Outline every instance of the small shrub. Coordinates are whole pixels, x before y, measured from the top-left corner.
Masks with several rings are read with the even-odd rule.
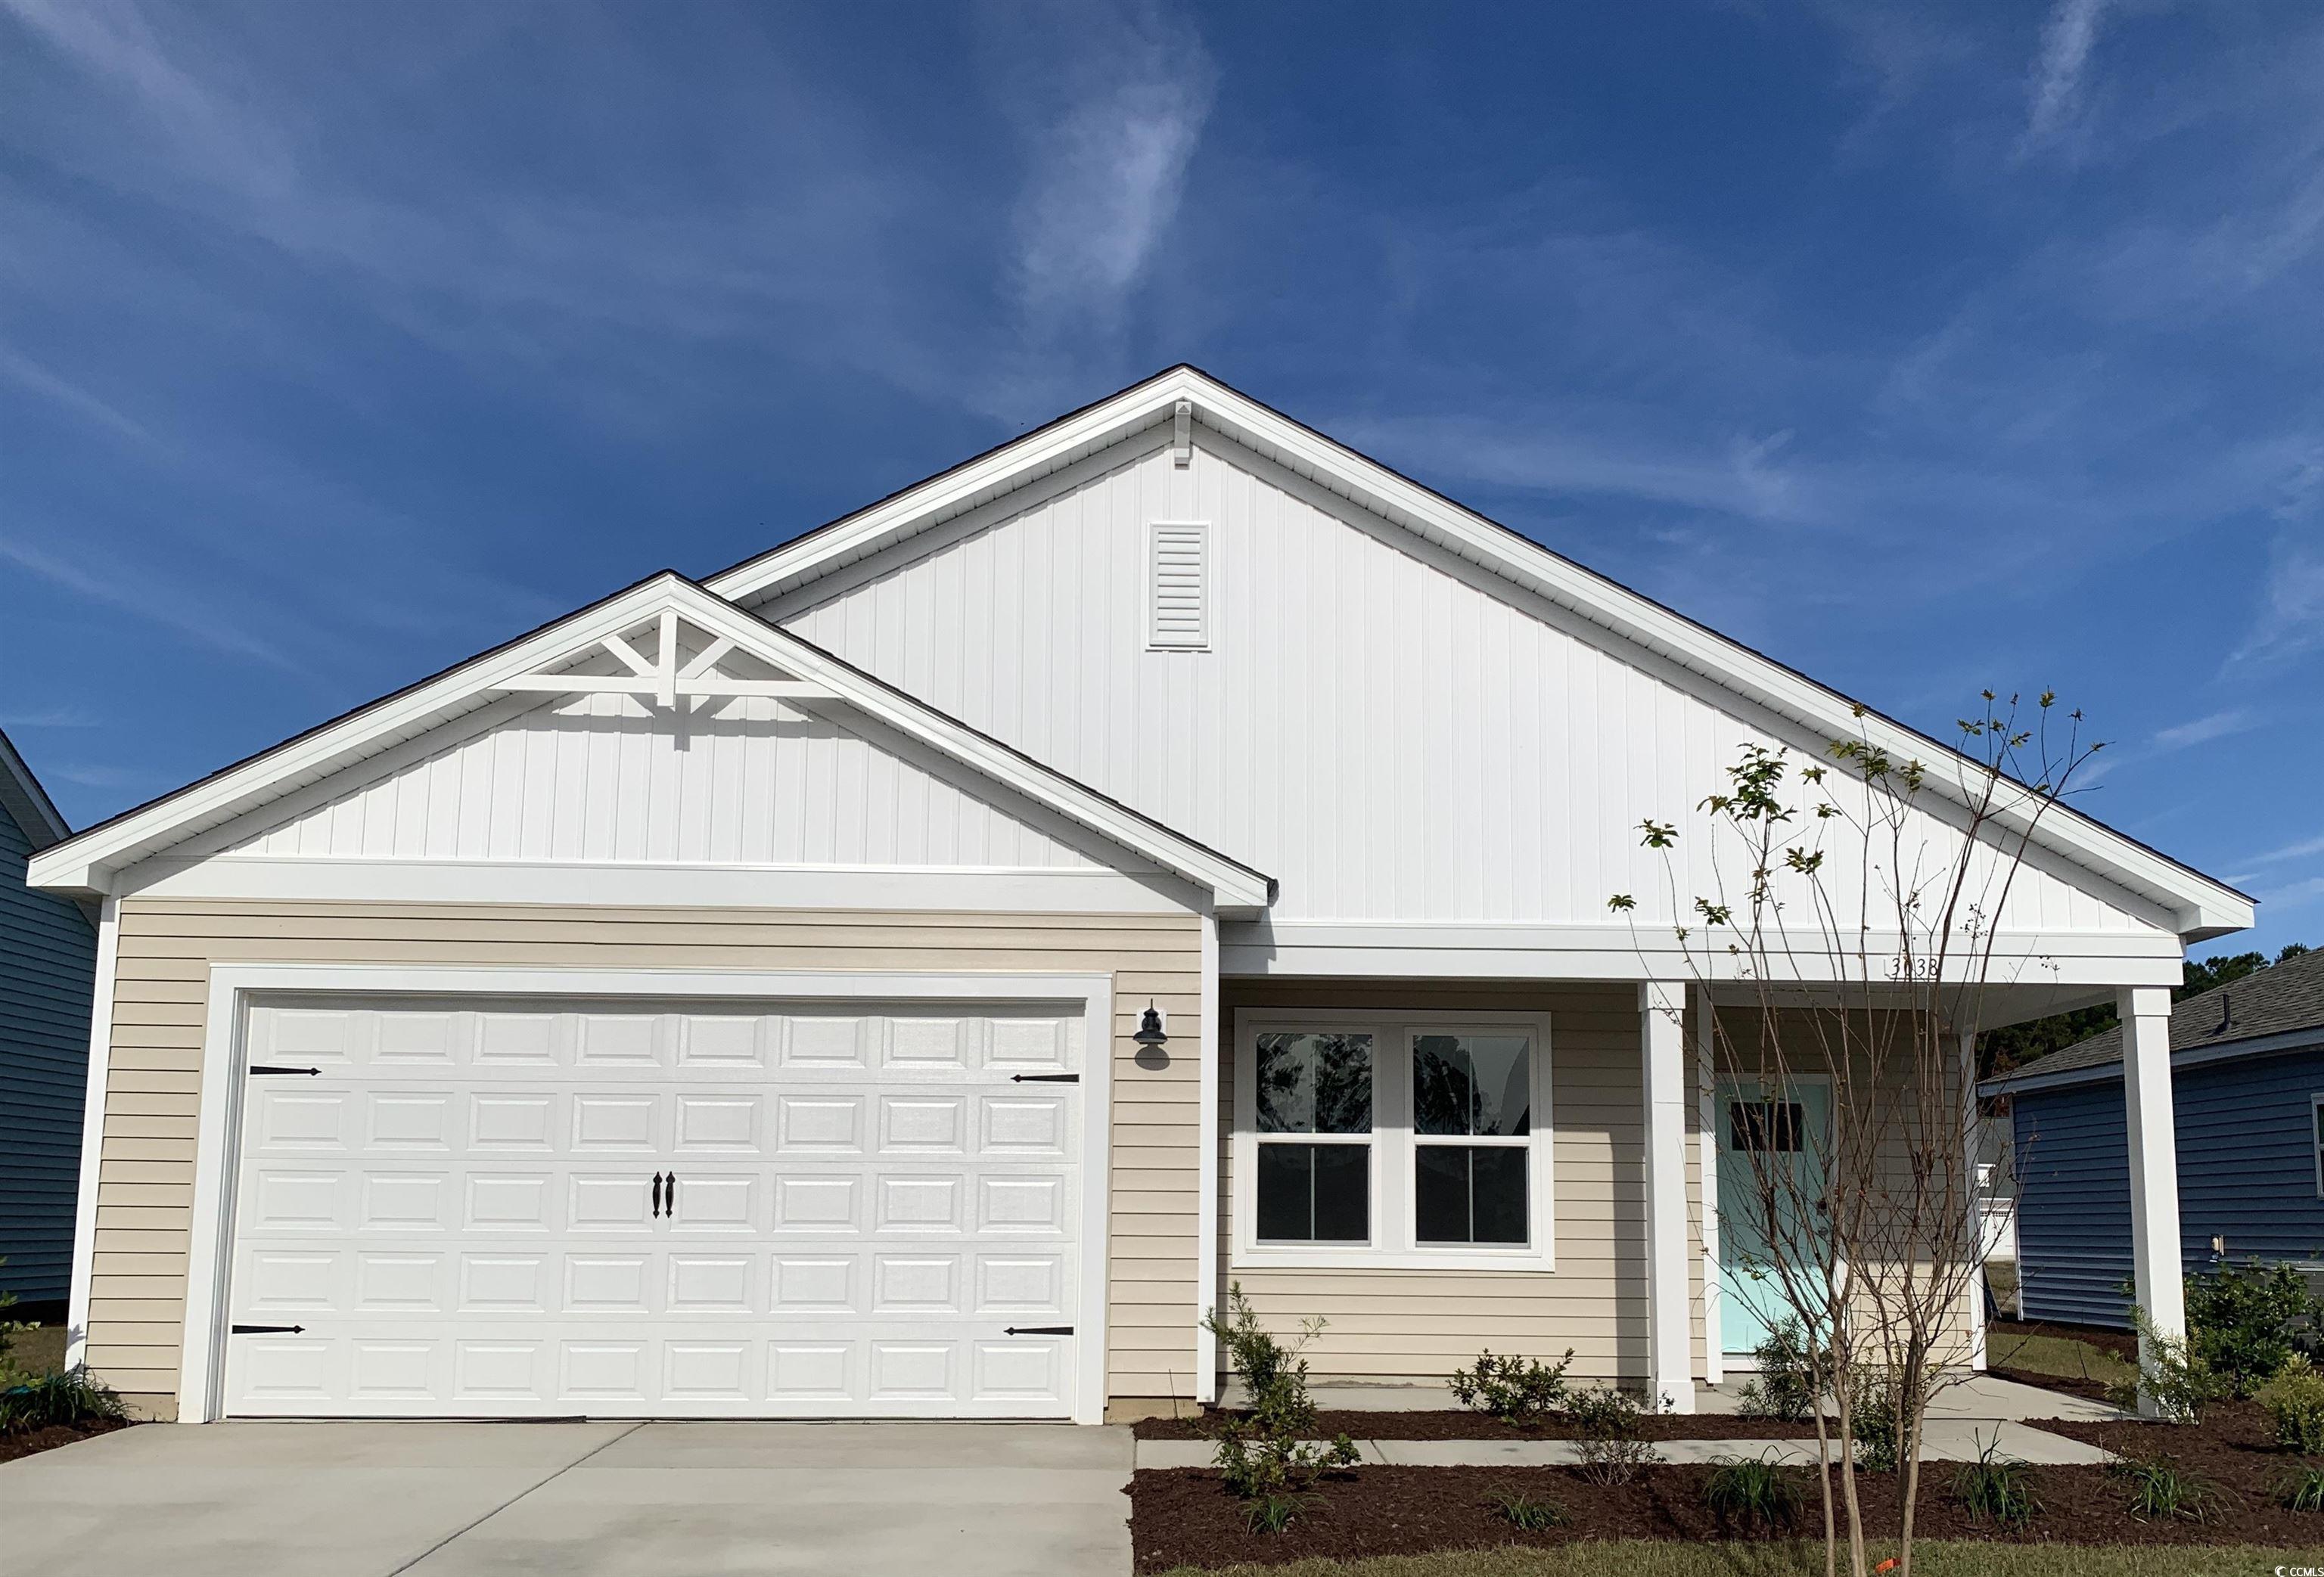
[[[1536,1499],[1524,1490],[1503,1490],[1497,1491],[1495,1499],[1496,1514],[1515,1527],[1526,1531],[1540,1531],[1562,1525],[1567,1521],[1565,1514],[1550,1503]]]
[[[2289,1509],[2305,1512],[2324,1512],[2324,1468],[2310,1467],[2293,1475],[2279,1489],[2279,1501]]]
[[[1726,1462],[1715,1468],[1705,1483],[1705,1502],[1723,1528],[1731,1523],[1739,1526],[1757,1526],[1769,1530],[1792,1527],[1801,1507],[1801,1493],[1791,1474],[1765,1459],[1745,1459]]]
[[[1515,1426],[1535,1421],[1561,1410],[1567,1390],[1564,1375],[1575,1354],[1571,1347],[1554,1367],[1539,1361],[1481,1351],[1473,1370],[1455,1370],[1449,1381],[1455,1399],[1462,1407],[1488,1415]]]
[[[2107,1388],[2108,1400],[2127,1409],[2138,1406],[2142,1386],[2152,1394],[2161,1416],[2172,1422],[2199,1423],[2205,1407],[2228,1395],[2228,1387],[2213,1372],[2205,1358],[2183,1342],[2163,1337],[2144,1310],[2134,1305],[2130,1312],[2141,1339],[2141,1377]]]
[[[2112,1471],[2129,1483],[2129,1511],[2137,1519],[2188,1520],[2200,1523],[2208,1521],[2218,1508],[2218,1494],[2204,1480],[2179,1470],[2169,1456],[2126,1461],[2115,1464]]]
[[[1251,1499],[1246,1512],[1247,1526],[1252,1533],[1276,1535],[1285,1532],[1306,1509],[1309,1498],[1287,1493],[1271,1492]]]
[[[2312,1335],[2318,1307],[2300,1273],[2289,1264],[2251,1261],[2240,1266],[2223,1263],[2208,1271],[2186,1275],[2184,1287],[2191,1356],[2216,1376],[2227,1393],[2239,1399],[2247,1398],[2272,1379]]]
[[[2324,1454],[2324,1376],[2304,1357],[2294,1353],[2259,1390],[2258,1398],[2273,1418],[2277,1444],[2281,1449],[2303,1454]]]
[[[1891,1475],[1898,1471],[1902,1451],[1898,1377],[1886,1370],[1871,1370],[1856,1378],[1849,1423],[1858,1466],[1866,1471]]]
[[[0,1392],[0,1434],[23,1433],[56,1425],[76,1425],[125,1417],[125,1406],[112,1388],[90,1376],[85,1365],[67,1371],[51,1372],[19,1380]]]
[[[1299,1352],[1324,1326],[1320,1317],[1304,1322],[1298,1341],[1286,1345],[1262,1326],[1237,1283],[1230,1287],[1230,1313],[1210,1312],[1204,1323],[1228,1351],[1231,1366],[1249,1396],[1250,1410],[1244,1416],[1223,1416],[1216,1425],[1216,1462],[1229,1491],[1250,1501],[1296,1497],[1326,1471],[1353,1469],[1361,1460],[1356,1446],[1343,1433],[1327,1445],[1309,1439],[1316,1425],[1316,1411],[1307,1388],[1308,1365]]]
[[[1565,1416],[1576,1428],[1580,1472],[1589,1480],[1609,1486],[1628,1483],[1642,1468],[1662,1460],[1653,1444],[1638,1436],[1639,1425],[1648,1412],[1646,1404],[1631,1394],[1611,1388],[1593,1388],[1572,1393],[1565,1405]]]
[[[1738,1395],[1739,1409],[1745,1416],[1802,1423],[1811,1420],[1820,1395],[1803,1328],[1796,1320],[1787,1319],[1778,1323],[1755,1351],[1759,1372],[1743,1386]]]
[[[1998,1430],[1990,1441],[1981,1443],[1976,1459],[1961,1467],[1955,1477],[1955,1492],[1973,1522],[1990,1522],[2001,1526],[2023,1530],[2041,1511],[2041,1504],[2033,1493],[2031,1467],[2024,1461],[2000,1455]]]

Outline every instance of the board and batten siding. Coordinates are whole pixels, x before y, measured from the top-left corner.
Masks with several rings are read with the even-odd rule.
[[[1317,1315],[1328,1323],[1306,1352],[1318,1379],[1442,1382],[1454,1368],[1472,1365],[1481,1349],[1554,1361],[1571,1346],[1574,1378],[1643,1383],[1648,1371],[1643,1077],[1640,1017],[1636,986],[1394,983],[1230,980],[1222,982],[1224,1065],[1222,1075],[1218,1289],[1238,1282],[1264,1324],[1283,1334]],[[1555,1270],[1232,1269],[1231,1233],[1234,1015],[1239,1010],[1463,1010],[1548,1015]],[[1692,1373],[1702,1375],[1703,1307],[1696,1103],[1688,1103],[1689,1303]]]
[[[1096,870],[1092,835],[993,783],[964,788],[964,773],[918,745],[850,718],[847,729],[801,708],[762,697],[738,697],[675,721],[627,696],[605,695],[494,709],[352,773],[341,780],[193,843],[183,852],[281,857]],[[1106,845],[1105,868],[1142,869],[1144,863]]]
[[[1108,1394],[1130,1399],[1190,1396],[1194,1388],[1196,1219],[1201,936],[1194,917],[332,903],[129,898],[120,903],[119,951],[97,1219],[88,1361],[144,1416],[176,1416],[208,971],[218,963],[428,964],[474,966],[932,972],[1111,973],[1115,996],[1109,1277]],[[1189,1030],[1173,1035],[1166,1058],[1139,1057],[1130,1037],[1149,999]]]
[[[2308,1049],[2207,1063],[2173,1070],[2182,1265],[2191,1271],[2212,1264],[2212,1239],[2222,1238],[2230,1259],[2324,1262],[2324,1196],[2319,1196],[2312,1100],[2324,1093],[2324,1035]],[[2134,1271],[2125,1092],[2117,1071],[2112,1077],[2064,1087],[2018,1093],[2011,1100],[2016,1163],[2019,1267],[2025,1317],[2127,1328],[2130,1323],[2123,1286]]]
[[[1603,925],[1610,892],[1637,894],[1640,924],[1666,919],[1662,858],[1637,846],[1642,818],[1675,820],[1720,788],[1745,744],[1779,742],[1705,678],[1653,666],[1610,634],[1203,429],[1188,466],[1175,466],[1163,430],[1133,438],[947,524],[760,604],[758,612],[949,714],[1281,881],[1274,919]],[[2005,927],[2042,932],[2139,930],[2160,917],[2038,850],[2010,888]],[[1151,650],[1148,530],[1157,521],[1206,522],[1206,650]],[[1700,839],[1674,850],[1680,893],[1716,890]],[[1830,892],[1856,890],[1840,839],[1826,869]],[[1923,816],[1935,851],[1950,847],[1951,832]],[[1812,755],[1828,742],[1795,739]]]
[[[96,946],[96,931],[82,910],[67,899],[24,886],[32,840],[5,808],[0,808],[0,1287],[27,1304],[62,1301],[69,1292]]]

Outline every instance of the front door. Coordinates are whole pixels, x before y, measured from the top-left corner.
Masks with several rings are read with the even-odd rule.
[[[1782,1281],[1771,1268],[1772,1250],[1781,1240],[1798,1264],[1817,1265],[1828,1226],[1820,1209],[1831,1124],[1831,1089],[1821,1082],[1800,1081],[1774,1089],[1755,1082],[1720,1084],[1717,1120],[1721,1345],[1725,1353],[1747,1355],[1754,1351],[1788,1312]],[[1768,1206],[1772,1200],[1782,1221],[1770,1224]]]

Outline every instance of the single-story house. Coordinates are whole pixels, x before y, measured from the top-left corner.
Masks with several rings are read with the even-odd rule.
[[[1729,1134],[1703,1049],[1719,982],[1697,983],[1638,824],[1696,807],[1748,744],[1812,754],[1862,732],[1902,759],[1945,749],[1433,492],[1190,367],[1175,367],[701,582],[666,571],[113,820],[35,858],[34,881],[104,905],[75,1319],[88,1361],[151,1415],[1120,1416],[1216,1394],[1222,1357],[1203,1320],[1234,1281],[1275,1324],[1328,1320],[1310,1355],[1321,1379],[1439,1379],[1480,1350],[1576,1354],[1574,1373],[1647,1386],[1684,1409],[1752,1343],[1723,1314],[1717,1154]],[[2186,944],[2251,924],[2247,898],[2076,813],[2045,817],[1995,926],[1994,1016],[2119,1000],[2152,1060]],[[1956,831],[1942,788],[1917,816],[1940,843]]]
[[[2324,1270],[2324,954],[2310,952],[2178,1003],[2171,1017],[2181,1262],[2189,1270],[2206,1268],[2218,1259],[2278,1261]],[[2126,1327],[2131,1323],[2123,1286],[2132,1278],[2132,1193],[2124,1130],[2122,1031],[2117,1026],[1981,1085],[1982,1094],[2009,1097],[2018,1174],[2018,1263],[2024,1318]]]
[[[69,1289],[97,939],[95,923],[78,902],[25,886],[28,858],[69,835],[69,827],[5,733],[0,733],[0,1289],[19,1300],[14,1316],[62,1314]]]

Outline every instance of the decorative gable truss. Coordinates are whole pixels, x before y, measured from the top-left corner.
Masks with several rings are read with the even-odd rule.
[[[779,671],[762,659],[742,650],[733,637],[708,632],[683,618],[675,607],[664,607],[657,616],[624,632],[606,633],[598,640],[599,653],[553,670],[512,674],[493,681],[494,689],[576,696],[626,695],[661,711],[697,711],[711,701],[746,696],[797,701],[836,701],[842,697],[829,686],[794,677],[756,677],[752,670]],[[652,658],[641,654],[637,643],[650,631]],[[604,659],[608,656],[620,665],[608,670]]]

